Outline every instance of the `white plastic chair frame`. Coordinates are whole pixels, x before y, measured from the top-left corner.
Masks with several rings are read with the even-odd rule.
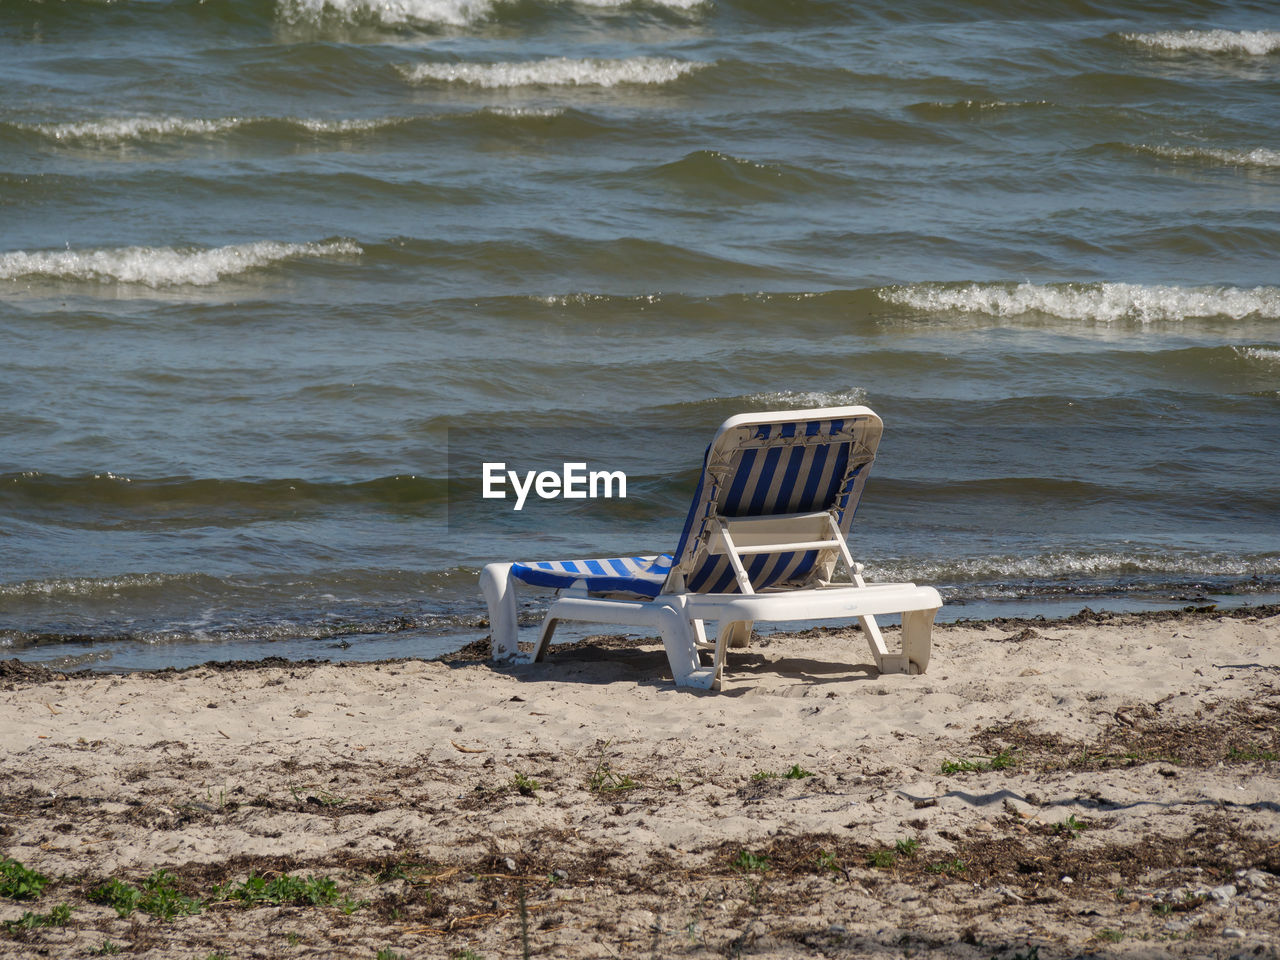
[[[682,571],[674,567],[663,592],[652,600],[615,599],[590,596],[582,580],[561,591],[545,615],[536,641],[527,653],[519,649],[515,584],[509,563],[488,564],[481,573],[481,588],[489,607],[493,660],[530,662],[541,661],[560,621],[596,622],[658,630],[677,686],[720,690],[727,648],[746,647],[754,622],[857,618],[880,673],[918,674],[928,669],[933,621],[943,601],[935,589],[908,583],[868,585],[862,575],[864,566],[854,561],[833,509],[819,512],[721,519],[713,511],[704,534],[708,553],[728,557],[740,594],[687,592]],[[833,565],[815,586],[755,591],[742,558],[758,554],[809,550],[827,551],[848,570],[849,583],[832,583]],[[901,653],[890,653],[875,617],[890,614],[902,614]],[[775,416],[816,418],[852,413],[875,416],[864,408],[842,408],[830,411],[796,411]],[[707,642],[704,623],[716,620],[720,626],[714,645]],[[711,653],[711,664],[703,665],[699,652]]]

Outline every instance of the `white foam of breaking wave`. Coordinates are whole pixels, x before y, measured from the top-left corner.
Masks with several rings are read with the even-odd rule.
[[[288,24],[299,24],[322,21],[328,18],[351,22],[372,21],[386,25],[437,24],[452,26],[466,26],[493,17],[496,0],[278,0],[277,16]],[[711,0],[547,0],[552,3],[572,3],[579,6],[610,9],[637,5],[654,6],[673,10],[688,11],[711,4]]]
[[[352,22],[373,21],[386,25],[425,23],[462,26],[477,22],[490,16],[494,5],[492,0],[278,0],[277,15],[287,23],[296,24],[322,21],[329,18]]]
[[[207,119],[172,117],[132,117],[70,123],[21,125],[26,129],[61,142],[121,143],[126,141],[215,134],[235,130],[249,124],[264,122],[276,122],[295,125],[313,133],[336,134],[371,131],[408,122],[407,118],[399,117],[364,119],[312,119],[253,117],[234,117]]]
[[[536,296],[532,297],[534,301],[550,306],[580,306],[601,303],[616,302],[624,304],[655,304],[661,302],[661,294],[648,294],[625,297],[618,297],[614,295],[582,292],[568,294]]]
[[[40,276],[72,281],[136,284],[157,288],[185,285],[209,285],[228,277],[297,257],[356,256],[364,251],[349,239],[318,243],[285,243],[265,241],[206,249],[177,249],[170,247],[131,247],[90,250],[16,251],[0,254],[0,280],[14,280]]]
[[[1091,553],[1065,551],[1031,556],[990,556],[919,563],[896,563],[868,564],[868,579],[920,581],[938,584],[959,581],[1068,581],[1077,585],[1081,578],[1109,578],[1118,575],[1155,577],[1162,576],[1206,576],[1229,577],[1272,576],[1280,573],[1280,556],[1260,556],[1244,557],[1232,554],[1171,553],[1160,551],[1124,553],[1114,552]]]
[[[807,409],[865,404],[867,397],[866,391],[860,388],[850,388],[836,391],[794,391],[764,392],[751,395],[745,398],[747,402],[772,408],[787,409]]]
[[[565,112],[564,108],[555,107],[551,108],[498,107],[497,107],[486,107],[478,113],[508,118],[551,118],[563,116]]]
[[[1280,363],[1280,348],[1260,347],[1253,347],[1241,348],[1237,347],[1236,350],[1243,358],[1270,363]]]
[[[19,598],[42,596],[54,597],[58,596],[89,597],[97,595],[116,595],[123,591],[142,589],[158,586],[167,586],[190,579],[190,575],[176,574],[127,574],[119,576],[104,578],[63,578],[39,581],[34,580],[14,583],[0,584],[0,597]]]
[[[1237,150],[1218,148],[1184,147],[1161,146],[1140,144],[1133,147],[1133,149],[1160,157],[1173,160],[1210,161],[1232,166],[1280,167],[1280,151],[1261,147],[1245,150]]]
[[[132,117],[70,123],[29,125],[25,128],[59,141],[95,141],[116,142],[153,137],[220,133],[234,129],[250,121],[240,118],[196,119],[176,117]]]
[[[710,0],[643,0],[646,5],[655,6],[684,11],[692,10],[699,7],[710,5]],[[578,5],[586,7],[613,8],[637,5],[638,0],[571,0]]]
[[[1189,287],[1116,283],[1040,285],[1025,283],[1015,284],[972,284],[960,287],[934,284],[923,284],[886,288],[877,293],[887,302],[927,311],[958,311],[1004,318],[1032,314],[1046,314],[1066,319],[1107,322],[1134,320],[1145,322],[1217,317],[1237,319],[1253,316],[1270,319],[1280,318],[1280,287],[1269,286],[1247,289],[1221,286]]]
[[[1045,99],[1021,101],[987,100],[966,99],[957,101],[934,101],[924,105],[937,109],[964,111],[992,111],[1033,107],[1047,107],[1058,106],[1053,102]]]
[[[623,84],[638,85],[658,85],[671,82],[709,64],[665,58],[641,57],[619,60],[597,59],[573,59],[561,57],[534,61],[482,63],[473,62],[451,63],[428,63],[402,68],[408,80],[415,83],[434,81],[469,84],[486,88],[501,88],[525,86],[579,86],[612,87]]]
[[[1127,41],[1163,50],[1220,53],[1243,53],[1255,56],[1262,56],[1280,51],[1280,30],[1231,31],[1215,29],[1204,30],[1166,31],[1142,34],[1131,33],[1122,35]]]
[[[314,119],[301,119],[284,121],[294,123],[313,133],[330,134],[359,133],[397,126],[410,122],[409,118],[399,117],[389,117],[385,118],[328,120]]]

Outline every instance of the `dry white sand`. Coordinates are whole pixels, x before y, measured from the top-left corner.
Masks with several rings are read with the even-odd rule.
[[[88,956],[108,941],[128,957],[374,957],[381,949],[406,957],[658,957],[704,955],[884,957],[1280,956],[1280,617],[1273,608],[1248,614],[1088,618],[1035,624],[999,623],[939,627],[927,676],[877,676],[856,630],[774,637],[730,657],[723,694],[675,690],[658,644],[590,643],[555,652],[546,664],[496,669],[479,659],[363,665],[272,664],[141,675],[49,675],[11,662],[0,673],[0,853],[53,879],[38,900],[0,899],[0,922],[72,906],[68,925],[0,927],[0,956]],[[198,914],[163,919],[163,897],[123,917],[90,897],[110,877],[137,887],[163,867],[174,890],[203,903]],[[246,904],[231,894],[250,876],[332,877],[339,893],[327,903]]]

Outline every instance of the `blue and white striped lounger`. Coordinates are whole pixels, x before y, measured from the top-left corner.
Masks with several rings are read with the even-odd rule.
[[[921,673],[928,667],[932,622],[942,602],[937,590],[908,583],[867,585],[848,548],[847,536],[881,437],[882,421],[866,406],[737,415],[723,422],[707,450],[701,475],[675,551],[671,554],[604,559],[488,564],[481,573],[481,587],[489,607],[494,660],[542,659],[558,621],[571,620],[651,628],[660,631],[676,685],[719,689],[727,646],[746,646],[754,622],[858,617],[880,672]],[[531,652],[522,655],[517,639],[515,582],[557,589]],[[875,615],[902,613],[902,653],[890,654],[875,620]],[[717,620],[720,626],[714,646],[706,641],[704,621]],[[839,583],[832,579],[838,566],[845,566],[850,579]],[[710,652],[710,664],[702,664],[701,650]]]
[[[630,595],[652,599],[660,594],[670,572],[673,558],[670,554],[652,556],[566,561],[545,561],[512,564],[511,576],[527,584],[557,589],[569,588],[580,582],[590,594]]]

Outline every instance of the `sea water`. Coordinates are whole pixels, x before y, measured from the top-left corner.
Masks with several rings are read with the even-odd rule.
[[[708,441],[725,416],[769,409],[866,403],[885,419],[885,436],[851,539],[870,577],[937,584],[951,616],[1260,601],[1280,591],[1280,20],[1273,3],[748,0],[8,0],[0,5],[0,655],[114,670],[266,655],[364,658],[433,655],[486,635],[475,575],[484,562],[671,551]],[[460,451],[499,462],[582,456],[629,471],[627,501],[586,500],[530,525],[456,475]]]

